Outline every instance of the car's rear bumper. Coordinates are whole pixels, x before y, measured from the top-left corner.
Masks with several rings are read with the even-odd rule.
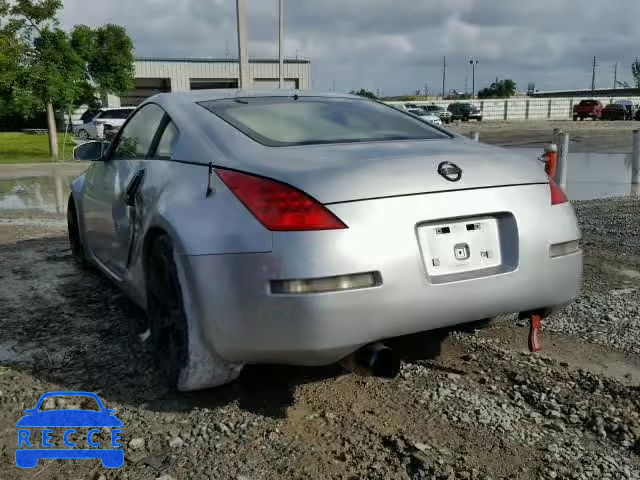
[[[224,359],[243,362],[272,362],[302,364],[326,364],[336,361],[364,344],[396,336],[469,322],[502,314],[565,304],[577,296],[581,284],[582,256],[581,251],[556,258],[550,258],[549,245],[578,239],[580,233],[570,204],[550,206],[548,185],[524,186],[453,192],[331,205],[332,211],[348,225],[348,229],[335,231],[274,234],[274,249],[269,253],[191,256],[183,257],[190,295],[189,304],[194,306],[206,342]],[[508,212],[516,221],[519,240],[517,265],[509,272],[479,278],[437,283],[428,276],[416,233],[416,225],[424,221],[467,217]],[[370,288],[329,293],[274,295],[270,290],[270,280],[319,278],[363,272],[380,272],[383,284]]]

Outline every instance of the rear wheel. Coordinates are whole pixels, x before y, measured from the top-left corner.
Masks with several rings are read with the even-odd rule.
[[[68,203],[67,214],[68,234],[69,242],[73,258],[78,265],[82,267],[87,267],[88,263],[85,256],[84,249],[81,240],[79,229],[77,211],[72,197],[70,197]]]
[[[155,241],[151,248],[146,274],[147,278],[148,312],[151,322],[151,332],[156,362],[162,374],[166,376],[169,386],[173,388],[177,387],[180,371],[186,364],[186,359],[188,355],[187,329],[186,319],[183,312],[182,299],[173,257],[173,248],[167,236],[162,236]]]
[[[146,271],[147,299],[147,310],[151,327],[151,335],[157,365],[172,389],[192,390],[221,385],[236,379],[240,373],[242,366],[224,361],[215,355],[203,342],[200,335],[190,335],[190,325],[184,306],[179,274],[175,260],[173,243],[167,235],[162,235],[155,239],[149,250]]]
[[[573,117],[573,121],[577,121],[578,118],[575,114]]]

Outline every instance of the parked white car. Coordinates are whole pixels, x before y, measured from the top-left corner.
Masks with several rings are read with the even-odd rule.
[[[79,125],[74,125],[74,135],[84,140],[102,138],[105,126],[108,125],[114,129],[119,129],[124,123],[129,116],[135,109],[135,107],[120,107],[118,108],[103,108],[97,111],[95,115],[88,119],[86,115],[82,115],[86,122]]]
[[[410,108],[406,110],[410,113],[419,117],[423,120],[435,125],[441,126],[443,123],[439,116],[427,112],[421,108]]]

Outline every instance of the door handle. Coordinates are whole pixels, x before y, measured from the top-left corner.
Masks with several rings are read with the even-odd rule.
[[[129,183],[126,189],[124,198],[126,206],[133,207],[135,204],[135,196],[141,184],[144,177],[145,171],[140,169],[134,176]]]

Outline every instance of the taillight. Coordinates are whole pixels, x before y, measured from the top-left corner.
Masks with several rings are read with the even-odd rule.
[[[216,173],[225,184],[257,219],[270,231],[302,231],[340,229],[348,227],[321,204],[304,193],[292,187],[273,180],[245,173],[221,169],[216,169]]]
[[[550,178],[549,182],[551,194],[551,205],[555,205],[564,203],[568,202],[568,198],[562,189],[556,184],[554,180]]]

